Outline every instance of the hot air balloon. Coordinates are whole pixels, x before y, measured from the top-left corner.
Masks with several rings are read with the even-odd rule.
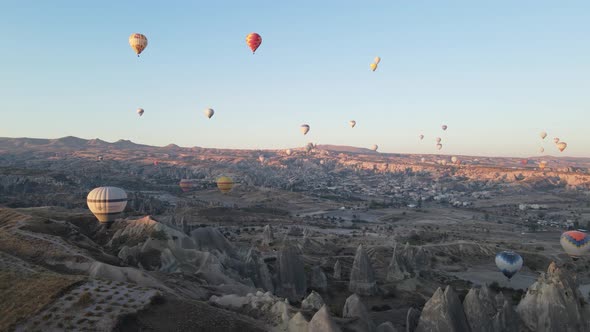
[[[444,166],[446,166],[447,162],[446,160],[440,160],[440,164]]]
[[[378,147],[378,145],[374,144],[373,146],[372,144],[371,150],[373,151],[377,151]]]
[[[192,190],[195,185],[195,183],[193,180],[189,179],[182,179],[179,184],[183,192],[188,192]]]
[[[424,139],[424,135],[422,134],[420,135],[419,136],[420,140],[423,140]]]
[[[557,148],[561,151],[559,152],[563,152],[566,149],[567,145],[567,143],[563,142],[559,142],[558,144],[557,142]]]
[[[539,169],[544,170],[547,164],[547,162],[545,161],[540,161],[539,164]]]
[[[441,138],[439,137],[437,137],[436,140],[437,143],[440,143],[441,142]]]
[[[217,186],[220,191],[224,194],[225,194],[229,193],[232,189],[234,185],[234,183],[232,179],[226,176],[223,176],[218,179],[217,180]]]
[[[423,156],[421,159],[422,164],[423,163],[425,162],[425,158]]]
[[[528,160],[526,159],[522,159],[521,162],[522,165],[527,165],[528,164]]]
[[[498,268],[509,280],[522,268],[523,261],[522,257],[518,254],[514,252],[510,251],[503,251],[498,253],[495,258],[495,262]]]
[[[287,156],[291,156],[292,154],[292,150],[290,149],[286,149],[285,152]]]
[[[379,66],[375,63],[371,63],[370,65],[370,69],[374,72],[377,68]]]
[[[452,156],[451,159],[451,160],[453,163],[457,163],[458,159],[456,156]]]
[[[379,64],[381,60],[381,59],[378,55],[376,58],[375,56],[374,62],[375,64]]]
[[[356,121],[355,120],[351,120],[350,122],[349,120],[349,124],[351,128],[354,128],[356,124]]]
[[[159,163],[158,160],[156,160],[153,162],[154,166],[158,166]]]
[[[261,44],[262,43],[262,39],[260,35],[257,33],[249,33],[246,38],[246,42],[248,46],[252,51],[253,55],[255,52]]]
[[[556,137],[554,139],[554,143],[556,144],[560,142],[560,138]]]
[[[567,254],[575,260],[584,255],[590,250],[590,239],[586,233],[578,231],[567,231],[562,234],[560,241],[561,245]]]
[[[215,113],[213,109],[212,108],[208,108],[204,110],[204,112],[205,116],[209,118],[210,119],[214,114]]]
[[[441,145],[440,143],[436,145],[437,150],[441,150],[442,148],[442,143]]]
[[[103,160],[103,156],[102,155],[98,155],[100,156],[97,156],[97,161],[99,161],[99,162]]]
[[[446,125],[442,125],[442,130],[445,131],[447,130],[448,126]]]
[[[144,109],[142,108],[138,108],[136,112],[137,112],[137,114],[141,117],[144,113]]]
[[[121,188],[106,186],[108,187],[99,187],[92,190],[87,197],[87,204],[90,210],[100,222],[107,224],[107,227],[123,212],[127,204],[127,193]]]
[[[129,39],[129,43],[132,49],[134,50],[138,57],[148,45],[148,41],[145,35],[137,33],[134,33],[130,35]]]
[[[263,165],[265,161],[265,156],[263,155],[259,155],[258,159]]]
[[[545,139],[547,137],[547,133],[544,131],[543,130],[540,134],[541,139]]]
[[[542,147],[540,147],[539,150],[540,153],[543,153],[544,152],[544,148]]]
[[[300,126],[300,131],[305,135],[309,132],[310,128],[310,126],[306,124],[304,124]]]

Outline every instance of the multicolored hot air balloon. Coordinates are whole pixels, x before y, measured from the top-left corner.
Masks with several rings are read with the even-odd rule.
[[[540,134],[541,139],[545,139],[547,137],[547,133],[544,131],[543,130]]]
[[[349,123],[350,127],[353,128],[355,127],[356,123],[356,121],[354,120],[350,120]]]
[[[567,254],[575,260],[584,255],[590,250],[590,239],[586,233],[578,231],[567,231],[562,234],[560,241],[561,245]]]
[[[300,131],[304,134],[302,135],[306,135],[309,132],[310,128],[310,126],[306,124],[304,124],[300,126]]]
[[[442,125],[442,130],[445,131],[447,130],[448,126],[446,125]]]
[[[567,143],[561,141],[557,143],[557,148],[558,148],[560,152],[562,152],[566,149],[567,145]]]
[[[148,44],[148,41],[145,35],[137,33],[134,33],[130,35],[129,39],[129,43],[132,49],[134,50],[138,57],[144,51]]]
[[[212,108],[208,108],[204,110],[204,113],[206,117],[210,119],[214,114],[215,113],[213,109]]]
[[[261,44],[262,43],[262,39],[260,35],[257,33],[249,33],[246,38],[246,42],[248,46],[252,51],[253,55],[255,52]]]
[[[218,179],[217,180],[217,186],[220,191],[224,194],[225,194],[229,193],[232,189],[234,185],[234,183],[232,179],[226,176],[223,176]]]
[[[523,261],[522,257],[518,254],[514,252],[510,251],[503,251],[498,253],[495,258],[495,262],[498,268],[509,280],[522,268]]]
[[[370,65],[370,69],[374,72],[378,67],[379,66],[375,63],[371,63]]]
[[[182,191],[184,192],[188,192],[194,189],[195,183],[193,180],[189,179],[182,179],[179,184]]]
[[[142,108],[138,108],[136,112],[137,112],[137,114],[141,117],[144,113],[144,109]]]
[[[106,187],[99,187],[92,190],[87,197],[87,205],[90,210],[100,222],[107,224],[107,227],[123,212],[127,204],[127,194],[122,188],[108,186]]]

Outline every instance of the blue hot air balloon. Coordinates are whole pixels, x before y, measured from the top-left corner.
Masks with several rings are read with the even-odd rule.
[[[502,273],[509,279],[510,279],[521,269],[523,264],[523,260],[521,256],[515,252],[509,251],[502,251],[496,255],[495,260],[497,266]]]

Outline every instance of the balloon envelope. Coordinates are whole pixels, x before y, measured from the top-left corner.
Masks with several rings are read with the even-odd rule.
[[[138,108],[136,112],[137,112],[137,114],[141,117],[144,113],[144,109],[142,108]]]
[[[148,42],[146,36],[142,34],[136,33],[134,33],[130,35],[129,39],[129,43],[131,47],[135,52],[138,56],[144,51],[148,44]]]
[[[204,110],[204,114],[210,119],[214,114],[215,113],[213,109],[212,108],[208,108]]]
[[[300,131],[305,135],[309,132],[310,128],[310,126],[306,124],[304,124],[300,126]]]
[[[555,144],[559,143],[560,139],[561,138],[555,137],[554,139],[554,143],[557,143]]]
[[[547,133],[544,131],[543,130],[540,134],[541,139],[545,139],[547,137]]]
[[[445,131],[446,131],[448,127],[446,126],[448,125],[442,125],[442,130]]]
[[[108,187],[99,187],[92,190],[87,197],[87,204],[90,210],[101,223],[112,223],[121,212],[123,212],[127,204],[127,194],[123,189],[116,187]]]
[[[509,279],[510,279],[521,269],[523,264],[523,260],[521,256],[515,252],[509,251],[504,251],[497,254],[495,258],[495,262],[499,270]]]
[[[568,144],[564,142],[561,142],[557,143],[557,148],[558,148],[560,152],[562,152],[566,149],[567,145]]]
[[[436,140],[437,143],[440,143],[441,142],[441,138],[439,137],[437,137]]]
[[[374,144],[373,146],[372,144],[371,150],[376,151],[377,151],[378,147],[378,145]]]
[[[437,144],[436,147],[439,151],[440,150],[442,149],[442,144]]]
[[[349,124],[351,128],[354,128],[356,124],[356,121],[355,120],[351,120],[350,122],[349,120]]]
[[[422,134],[420,135],[419,136],[420,140],[423,140],[424,139],[424,135]]]
[[[224,194],[225,194],[231,191],[234,185],[234,183],[232,179],[226,176],[223,176],[218,179],[217,180],[217,186],[220,191]]]
[[[590,239],[586,233],[578,231],[567,231],[562,234],[560,241],[561,245],[566,253],[573,258],[577,258],[585,254],[589,251],[590,247]]]
[[[543,153],[544,152],[544,148],[542,147],[540,147],[539,150],[540,153]]]
[[[370,67],[373,72],[377,69],[378,65],[376,63],[372,63],[371,62]]]
[[[290,156],[292,154],[292,150],[290,149],[286,149],[285,152],[287,156]]]
[[[182,179],[179,184],[183,192],[187,192],[191,191],[194,187],[195,186],[195,182],[193,180],[189,179]]]
[[[248,46],[251,50],[254,55],[255,52],[261,44],[262,40],[261,36],[257,33],[249,33],[246,38],[246,42]]]
[[[378,55],[376,58],[375,56],[374,62],[375,64],[379,64],[381,59]]]

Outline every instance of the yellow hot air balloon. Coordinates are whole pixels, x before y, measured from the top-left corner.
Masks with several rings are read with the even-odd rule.
[[[566,149],[567,145],[567,143],[563,142],[559,142],[558,144],[557,142],[557,148],[561,151],[559,152],[563,152]]]
[[[234,185],[234,183],[232,179],[226,176],[223,176],[218,179],[217,180],[217,185],[219,190],[224,194],[225,194],[229,193],[232,189]]]
[[[374,63],[377,65],[380,63],[381,59],[378,55],[376,58],[375,56]]]
[[[87,204],[90,210],[100,222],[109,225],[123,212],[127,204],[127,194],[123,189],[115,187],[110,187],[101,187],[93,189],[87,196]]]
[[[371,63],[370,65],[370,69],[374,72],[377,68],[379,66],[375,63]]]
[[[540,161],[539,164],[539,168],[542,170],[544,170],[547,164],[547,162],[545,161]]]
[[[138,57],[144,51],[148,44],[148,41],[145,35],[137,33],[134,33],[130,35],[129,39],[129,43],[132,49],[134,50]]]
[[[310,128],[310,126],[306,124],[304,124],[300,126],[300,131],[305,135],[309,132]]]

